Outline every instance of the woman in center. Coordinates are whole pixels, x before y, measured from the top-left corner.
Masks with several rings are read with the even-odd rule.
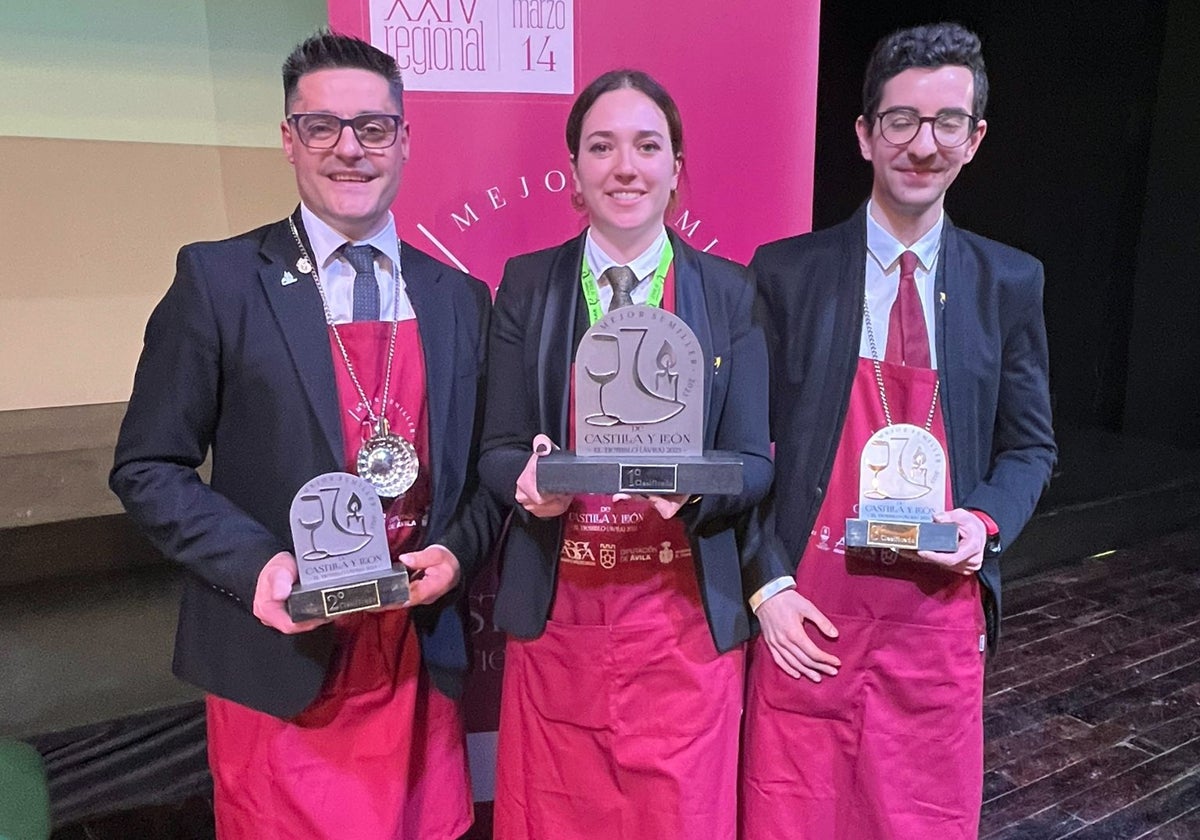
[[[748,511],[767,491],[772,476],[767,427],[767,366],[763,336],[752,320],[753,287],[743,267],[693,249],[663,225],[683,168],[683,127],[674,101],[654,79],[636,70],[606,72],[577,98],[565,125],[577,206],[589,222],[584,233],[558,246],[509,260],[496,299],[490,334],[487,406],[480,463],[481,478],[497,496],[514,502],[503,558],[494,616],[508,635],[499,736],[494,829],[497,840],[734,838],[744,649],[751,623],[740,579],[739,544]],[[703,350],[703,447],[741,454],[744,480],[741,494],[693,496],[557,495],[537,492],[538,458],[555,446],[574,448],[573,361],[583,333],[606,312],[629,302],[669,309],[693,330]]]

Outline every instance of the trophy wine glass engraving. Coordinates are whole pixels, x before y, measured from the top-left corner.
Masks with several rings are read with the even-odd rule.
[[[872,471],[871,488],[865,495],[874,499],[884,499],[888,497],[879,489],[879,473],[887,467],[890,461],[890,447],[887,441],[876,440],[871,442],[865,456],[866,467]]]
[[[598,396],[599,406],[599,412],[585,417],[586,423],[597,426],[611,426],[620,422],[618,417],[606,411],[604,407],[604,392],[606,385],[616,378],[620,371],[620,355],[617,337],[609,334],[598,334],[591,337],[602,347],[612,347],[612,353],[605,352],[604,356],[613,355],[611,370],[603,371],[595,371],[589,366],[585,366],[585,371],[588,377],[599,386]]]
[[[323,500],[319,495],[309,495],[305,494],[297,499],[299,515],[296,522],[309,532],[309,537],[311,548],[302,555],[303,560],[319,560],[327,557],[329,553],[317,547],[315,537],[316,531],[323,523],[325,519]]]

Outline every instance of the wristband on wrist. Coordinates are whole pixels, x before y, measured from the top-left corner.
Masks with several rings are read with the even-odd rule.
[[[791,589],[795,589],[796,585],[793,576],[784,576],[775,579],[763,586],[750,597],[748,602],[752,612],[756,613],[763,602],[780,592]]]

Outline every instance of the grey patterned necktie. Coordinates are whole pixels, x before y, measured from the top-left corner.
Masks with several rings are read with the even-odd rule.
[[[380,295],[375,273],[375,257],[376,249],[370,245],[346,245],[340,250],[356,272],[353,289],[353,321],[378,321],[380,317]]]
[[[624,265],[615,265],[604,271],[602,276],[607,280],[613,292],[611,301],[608,310],[610,312],[620,307],[633,304],[631,292],[638,280],[632,269]]]

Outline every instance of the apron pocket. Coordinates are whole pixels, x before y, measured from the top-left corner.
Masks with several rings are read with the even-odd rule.
[[[756,639],[751,675],[758,695],[766,706],[779,712],[851,724],[856,720],[861,709],[862,673],[859,669],[861,660],[870,645],[871,621],[853,617],[826,613],[840,632],[836,639],[825,638],[812,624],[805,624],[806,632],[822,649],[838,656],[843,664],[836,676],[824,675],[820,683],[814,683],[806,677],[794,678],[782,670],[775,662],[766,643],[761,636]]]
[[[610,724],[611,641],[609,627],[591,625],[575,626],[548,620],[544,634],[534,641],[521,643],[523,664],[529,696],[528,700],[543,719],[590,729],[606,729]]]
[[[614,711],[620,732],[624,734],[692,737],[705,732],[720,731],[730,715],[740,718],[743,693],[744,649],[740,648],[722,655],[717,654],[706,622],[675,632],[672,628],[660,625],[614,630],[614,683],[612,687]]]
[[[982,715],[983,658],[978,649],[978,633],[972,629],[943,628],[879,621],[875,628],[874,643],[868,657],[870,676],[865,702],[864,730],[906,736],[917,732],[930,741],[955,739],[964,728],[974,728]]]

